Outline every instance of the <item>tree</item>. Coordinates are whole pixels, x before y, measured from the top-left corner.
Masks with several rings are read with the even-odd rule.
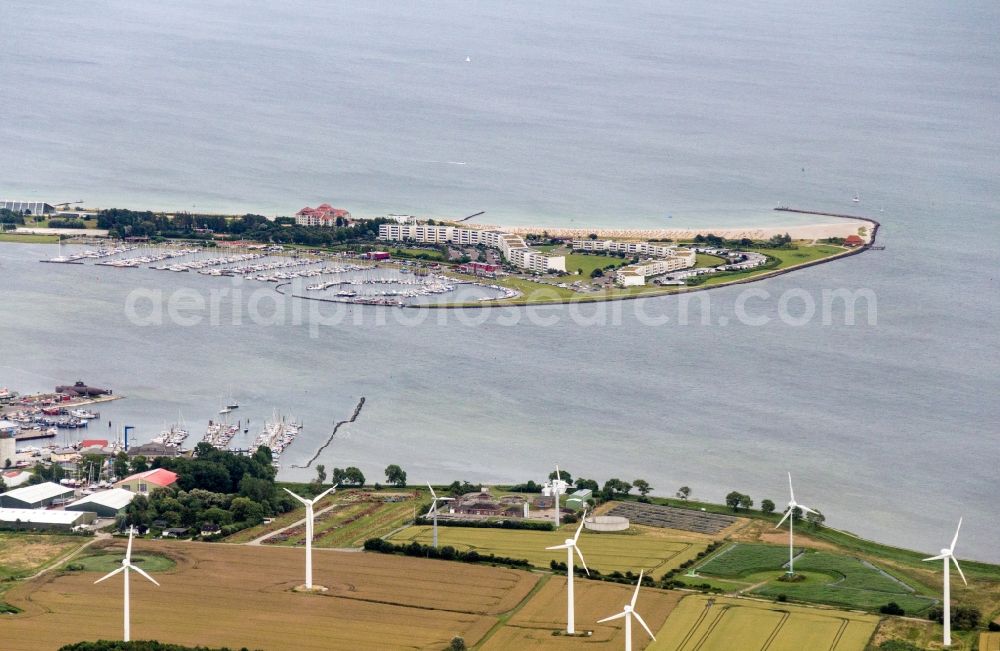
[[[616,495],[627,495],[631,489],[632,485],[617,478],[613,478],[606,481],[602,490],[602,492],[606,499],[611,499]]]
[[[739,508],[741,499],[743,495],[737,491],[732,491],[728,493],[725,499],[726,504],[735,512]]]
[[[896,602],[892,601],[885,605],[880,608],[880,612],[883,614],[901,616],[905,615],[905,612]]]
[[[806,513],[806,520],[812,525],[814,529],[822,526],[825,521],[825,516],[820,512],[816,511],[815,513]]]
[[[682,486],[676,493],[677,498],[684,500],[688,499],[691,493],[690,487],[686,486]]]
[[[597,481],[590,479],[578,478],[575,483],[576,489],[588,489],[596,493],[599,489],[599,485]]]
[[[603,271],[599,268],[595,268],[590,274],[590,277],[593,278],[603,277],[604,275]]]
[[[772,500],[768,499],[764,499],[761,503],[761,510],[765,515],[769,515],[774,512],[775,508],[775,504]]]
[[[449,647],[450,651],[465,651],[467,648],[466,643],[461,636],[456,636],[451,639]]]
[[[112,471],[115,476],[120,479],[126,477],[129,473],[129,462],[127,454],[123,451],[115,455],[112,465]]]
[[[644,497],[650,493],[653,489],[646,480],[640,479],[636,479],[632,481],[633,488],[634,486],[643,497]]]
[[[320,484],[326,483],[327,475],[325,465],[319,463],[316,467],[317,477],[316,481]]]
[[[244,522],[256,524],[263,520],[265,512],[262,505],[246,497],[238,497],[233,499],[230,509],[234,520],[238,522]]]
[[[346,482],[352,485],[359,486],[363,486],[365,483],[365,477],[361,470],[356,467],[347,467],[344,473]],[[405,481],[405,472],[404,475],[404,483]]]
[[[559,474],[559,478],[567,483],[568,486],[573,484],[572,474],[560,469]],[[548,478],[550,481],[556,479],[556,472],[552,470],[549,474]]]
[[[138,455],[131,460],[131,471],[133,474],[143,472],[149,470],[149,466],[148,461],[146,457],[142,455]]]
[[[749,510],[753,505],[753,501],[749,495],[744,494],[740,496],[739,502],[739,506],[745,510]]]
[[[398,487],[405,487],[407,476],[400,466],[392,464],[385,468],[385,475],[388,483]]]

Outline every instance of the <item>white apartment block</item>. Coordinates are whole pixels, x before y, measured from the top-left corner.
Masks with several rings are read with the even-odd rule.
[[[653,242],[620,242],[612,240],[595,240],[586,239],[582,240],[573,240],[572,247],[576,250],[599,252],[622,253],[636,255],[645,255],[655,257],[666,257],[672,255],[672,252],[678,250],[675,246]]]
[[[647,260],[621,268],[616,272],[615,279],[616,283],[624,287],[644,285],[647,277],[656,276],[693,267],[696,262],[696,255],[693,250],[685,249],[673,249],[672,254],[664,258]]]
[[[424,243],[449,244],[464,246],[475,246],[480,244],[499,250],[510,263],[520,268],[540,273],[551,271],[565,271],[565,257],[549,255],[529,248],[520,236],[499,231],[490,231],[441,225],[388,223],[380,225],[378,239],[392,241],[411,240]]]

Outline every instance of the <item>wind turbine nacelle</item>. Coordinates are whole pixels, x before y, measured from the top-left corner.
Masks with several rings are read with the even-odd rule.
[[[952,554],[952,550],[948,549],[941,549],[939,554],[946,556],[951,556]]]

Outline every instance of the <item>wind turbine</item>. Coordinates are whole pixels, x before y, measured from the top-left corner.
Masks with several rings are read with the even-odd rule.
[[[635,606],[641,585],[644,569],[641,573],[630,603],[625,605],[622,612],[597,621],[597,623],[602,623],[625,617],[625,647],[626,651],[631,651],[632,645],[632,639],[631,635],[632,631],[632,617],[635,617],[649,635],[652,640],[655,641],[655,636],[643,619],[635,610]]]
[[[136,566],[131,563],[131,554],[134,530],[130,525],[129,532],[129,538],[125,557],[121,563],[121,567],[109,573],[96,581],[95,584],[99,583],[119,573],[124,573],[124,641],[130,641],[130,604],[129,571],[135,571],[156,585],[161,585],[142,569]]]
[[[944,575],[943,578],[943,646],[947,647],[951,645],[950,595],[950,574],[949,559],[953,562],[961,577],[966,586],[968,585],[966,580],[957,560],[954,555],[954,550],[962,523],[961,516],[952,541],[950,547],[941,550],[939,555],[923,559],[925,561],[943,560]]]
[[[546,550],[554,550],[567,549],[567,626],[566,633],[570,635],[575,635],[574,583],[574,558],[573,554],[574,550],[579,557],[582,565],[589,576],[589,570],[587,567],[582,553],[577,545],[578,540],[584,524],[586,512],[584,511],[580,524],[573,538],[566,539],[562,545],[547,547]]]
[[[286,488],[284,490],[301,502],[306,506],[306,557],[305,586],[306,590],[312,590],[313,586],[312,581],[312,558],[311,551],[313,535],[314,521],[314,505],[319,502],[322,498],[336,489],[337,484],[310,500],[300,497]]]
[[[454,499],[450,497],[438,497],[428,481],[427,484],[433,499],[431,507],[427,514],[428,515],[433,517],[433,544],[434,548],[438,548],[438,524],[437,520],[438,512],[438,502],[452,501]]]
[[[803,505],[799,504],[795,501],[790,472],[788,473],[790,496],[790,500],[784,515],[775,528],[780,528],[781,524],[787,519],[789,520],[789,564],[788,575],[794,575],[793,563],[794,559],[793,534],[794,524],[794,510],[797,508],[806,513],[817,513],[817,512]]]

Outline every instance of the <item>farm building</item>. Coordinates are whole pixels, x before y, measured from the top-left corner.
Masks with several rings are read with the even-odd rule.
[[[177,478],[177,474],[171,471],[161,468],[157,468],[132,475],[116,483],[114,487],[124,489],[139,494],[144,494],[149,493],[156,489],[169,487],[176,483]]]
[[[74,492],[73,488],[50,482],[45,482],[38,484],[17,488],[0,494],[0,507],[19,509],[41,509],[51,506],[55,500],[73,497]]]
[[[41,530],[69,530],[77,526],[92,523],[95,519],[95,514],[91,512],[79,512],[56,510],[9,508],[0,508],[0,528],[22,530],[32,529]]]
[[[115,517],[125,509],[135,497],[135,493],[121,488],[114,488],[109,490],[98,492],[80,499],[64,507],[68,511],[84,511],[96,513],[98,517]]]
[[[524,517],[524,506],[525,500],[519,496],[504,496],[498,499],[493,497],[487,488],[480,491],[464,494],[453,503],[450,512],[457,515]]]
[[[586,505],[588,500],[592,498],[592,491],[589,489],[581,489],[574,492],[568,496],[565,503],[567,507],[576,510],[582,510]]]

